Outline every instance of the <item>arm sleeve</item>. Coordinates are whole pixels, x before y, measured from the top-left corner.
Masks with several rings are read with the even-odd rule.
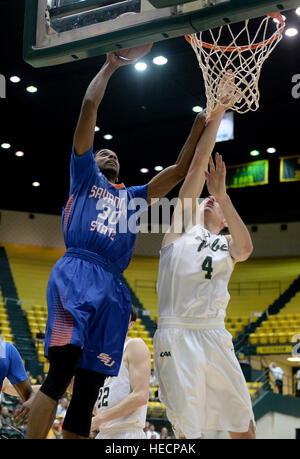
[[[10,347],[7,358],[9,358],[9,365],[8,370],[7,377],[11,383],[12,384],[16,384],[25,380],[28,378],[23,362],[21,356],[16,348],[12,345],[10,345]]]
[[[98,167],[94,158],[93,151],[93,147],[81,156],[76,155],[75,150],[73,145],[70,166],[70,194],[72,194],[75,190],[79,186],[89,181],[93,175],[98,175],[99,171]]]

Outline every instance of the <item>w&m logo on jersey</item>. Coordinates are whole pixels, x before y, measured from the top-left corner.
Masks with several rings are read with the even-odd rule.
[[[108,355],[104,353],[100,353],[102,354],[98,354],[100,355],[96,357],[99,358],[104,364],[105,365],[110,367],[114,365],[115,361],[112,361],[111,363],[112,358]]]
[[[217,252],[219,250],[224,251],[228,251],[228,246],[225,244],[220,245],[219,243],[220,239],[218,238],[212,243],[208,242],[204,239],[203,239],[199,236],[198,235],[195,239],[199,241],[201,241],[197,250],[199,252],[204,248],[209,247],[213,252]]]
[[[160,357],[171,357],[171,352],[169,351],[165,351],[160,353]]]

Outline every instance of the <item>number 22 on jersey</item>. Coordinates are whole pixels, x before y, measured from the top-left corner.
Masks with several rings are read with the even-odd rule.
[[[109,387],[103,387],[105,388],[100,388],[98,400],[98,409],[100,409],[102,407],[106,407],[108,406],[108,402],[107,400],[109,396]]]

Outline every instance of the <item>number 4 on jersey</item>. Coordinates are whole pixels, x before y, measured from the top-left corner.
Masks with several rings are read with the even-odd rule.
[[[203,262],[202,265],[202,270],[205,271],[206,271],[205,279],[211,279],[212,277],[213,268],[212,267],[212,258],[211,256],[207,256]]]

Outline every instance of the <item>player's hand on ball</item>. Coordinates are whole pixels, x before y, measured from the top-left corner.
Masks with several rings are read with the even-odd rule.
[[[149,53],[154,43],[149,43],[151,44],[142,45],[118,51],[111,52],[107,54],[107,61],[113,65],[117,67],[126,65],[131,64],[142,58],[144,56]]]
[[[216,153],[215,157],[215,161],[216,165],[215,166],[212,157],[210,157],[209,162],[209,171],[205,171],[206,182],[207,188],[209,193],[215,197],[217,201],[221,201],[226,195],[226,168],[225,164],[222,159],[222,156]]]

